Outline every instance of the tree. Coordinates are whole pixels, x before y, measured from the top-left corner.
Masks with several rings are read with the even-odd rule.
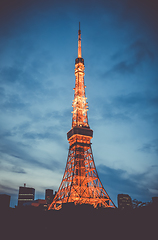
[[[146,206],[150,204],[149,202],[143,202],[136,199],[135,199],[133,200],[132,201],[132,205],[133,209],[141,208],[142,207]]]

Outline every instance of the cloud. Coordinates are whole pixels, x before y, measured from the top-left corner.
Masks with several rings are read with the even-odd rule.
[[[1,82],[6,83],[14,83],[14,82],[19,80],[19,75],[20,77],[21,72],[20,70],[14,67],[15,68],[11,67],[4,67],[3,70],[2,68],[0,72],[1,76]]]
[[[137,92],[133,91],[134,92],[118,94],[108,96],[108,97],[100,95],[92,102],[93,108],[91,111],[93,111],[94,119],[98,116],[100,120],[113,121],[120,121],[129,123],[133,121],[140,120],[145,122],[148,123],[150,122],[150,126],[153,125],[157,124],[158,114],[158,98],[155,93],[148,91]],[[98,106],[98,102],[100,102],[99,107]]]
[[[10,186],[11,187],[5,186],[7,185],[0,184],[0,192],[3,193],[8,193],[9,192],[14,194],[17,193],[17,189],[16,189],[12,187],[11,188],[12,185],[10,181]]]
[[[0,151],[1,163],[4,170],[20,173],[25,173],[25,168],[29,168],[36,167],[43,169],[48,169],[52,171],[59,171],[64,168],[63,167],[60,161],[58,161],[57,157],[51,156],[51,160],[49,155],[45,151],[44,146],[41,150],[37,150],[35,142],[31,147],[31,143],[27,142],[27,144],[22,143],[22,141],[20,142],[13,141],[6,139],[2,139],[0,147]],[[8,166],[9,163],[9,168]]]
[[[117,73],[122,74],[133,74],[144,62],[149,61],[149,63],[154,60],[154,54],[144,40],[137,40],[129,46],[123,49],[123,51],[120,51],[116,53],[112,56],[112,62],[118,62],[114,64],[112,68],[105,73],[106,76],[112,75]]]
[[[17,165],[19,164],[15,165],[15,162],[11,164],[7,164],[9,163],[6,161],[5,162],[1,160],[0,163],[1,171],[5,171],[6,173],[7,174],[8,174],[7,172],[10,172],[22,174],[26,174],[26,171],[21,167]],[[18,157],[13,155],[13,157],[20,158]]]
[[[137,150],[147,153],[154,153],[158,154],[158,139],[155,139],[147,143],[143,144],[143,146]]]
[[[137,63],[129,63],[126,61],[122,61],[118,63],[107,73],[111,73],[111,72],[113,73],[118,72],[122,74],[123,72],[123,74],[126,73],[130,73],[134,72],[134,71],[136,64]]]
[[[23,169],[17,166],[13,166],[11,170],[13,172],[22,174],[26,174],[26,171]]]
[[[136,118],[140,118],[145,121],[148,122],[150,117],[150,122],[156,123],[156,121],[155,121],[158,117],[157,106],[158,108],[158,97],[153,94],[149,92],[140,93],[138,92],[135,92],[131,93],[118,96],[115,97],[112,102],[111,105],[112,106],[114,111],[118,111],[128,117],[132,119]]]
[[[135,60],[136,63],[138,64],[146,60],[146,59],[153,60],[154,60],[154,55],[155,53],[151,51],[150,47],[147,45],[145,41],[141,40],[138,40],[136,41],[132,44],[130,45],[128,51],[127,49],[128,54],[130,50],[131,53],[133,53]]]
[[[22,101],[18,94],[11,94],[11,95],[6,97],[5,99],[4,97],[4,101],[1,105],[0,103],[1,109],[1,110],[5,111],[9,111],[13,112],[22,110],[23,111],[30,105]]]
[[[158,175],[156,171],[155,173],[155,168],[152,168],[152,167],[145,172],[143,173],[138,173],[128,174],[128,172],[124,170],[111,168],[104,165],[98,165],[97,168],[98,173],[101,180],[105,189],[109,194],[110,196],[110,192],[114,197],[120,193],[129,194],[132,198],[133,199],[137,199],[143,201],[151,201],[153,191],[150,190],[153,189],[157,190],[158,186],[156,182],[158,178]]]
[[[116,96],[114,99],[114,101],[120,109],[120,107],[127,109],[136,108],[134,107],[142,108],[142,106],[146,106],[148,108],[153,107],[157,107],[158,105],[158,100],[157,96],[153,96],[152,94],[147,92],[143,93],[136,92],[132,92],[132,93]]]

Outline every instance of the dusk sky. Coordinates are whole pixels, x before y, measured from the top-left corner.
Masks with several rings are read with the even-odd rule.
[[[57,191],[63,176],[67,159],[69,145],[67,139],[67,133],[71,128],[73,91],[75,80],[74,70],[77,53],[78,27],[81,22],[82,53],[85,63],[85,73],[86,95],[89,107],[88,116],[90,127],[93,131],[92,148],[94,159],[100,180],[113,202],[117,205],[117,194],[122,193],[129,194],[131,198],[146,202],[151,201],[152,196],[158,196],[158,2],[154,0],[101,0],[81,1],[29,0],[0,0],[0,7],[0,193],[11,194],[11,207],[17,205],[19,187],[26,183],[26,186],[35,188],[35,198],[45,198],[45,189],[49,188]]]

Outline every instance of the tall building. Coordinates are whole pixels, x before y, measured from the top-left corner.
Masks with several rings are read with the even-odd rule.
[[[53,190],[51,189],[46,189],[45,194],[45,199],[48,205],[52,203],[50,202],[52,202],[54,197],[53,192]]]
[[[33,201],[35,196],[35,189],[33,188],[26,187],[25,183],[24,186],[25,187],[21,187],[20,185],[19,189],[18,202],[18,206],[23,206],[24,203],[27,203]]]
[[[69,142],[69,149],[67,162],[63,178],[59,188],[49,208],[50,209],[60,209],[63,203],[85,204],[89,204],[95,207],[100,206],[107,208],[115,208],[114,204],[105,190],[99,178],[95,165],[92,152],[91,145],[91,140],[93,136],[93,130],[91,130],[88,121],[87,110],[88,112],[88,106],[87,99],[85,94],[84,73],[85,68],[84,63],[84,59],[82,58],[81,47],[81,32],[79,24],[78,39],[78,56],[75,61],[75,78],[74,99],[72,105],[73,109],[72,114],[72,126],[71,130],[67,134],[67,138]]]
[[[118,194],[118,208],[121,209],[131,209],[132,207],[132,201],[131,197],[127,194]]]

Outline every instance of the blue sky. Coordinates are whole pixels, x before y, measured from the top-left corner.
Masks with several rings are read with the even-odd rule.
[[[157,15],[158,7],[155,0],[147,1],[138,0],[84,1],[18,0],[3,0],[0,4],[0,140],[0,193],[11,194],[11,207],[17,204],[18,188],[25,183],[29,187],[34,187],[36,192],[36,198],[44,198],[45,188],[57,190],[61,182],[65,167],[69,147],[66,134],[71,127],[73,91],[75,78],[74,73],[74,65],[77,54],[77,39],[79,20],[81,24],[82,44],[82,54],[85,61],[85,74],[86,94],[89,106],[88,116],[90,128],[95,132],[92,141],[92,148],[95,162],[99,176],[106,190],[113,201],[117,206],[117,194],[122,193],[128,194],[134,199],[145,201],[150,201],[152,196],[158,196],[158,76],[158,19]]]

